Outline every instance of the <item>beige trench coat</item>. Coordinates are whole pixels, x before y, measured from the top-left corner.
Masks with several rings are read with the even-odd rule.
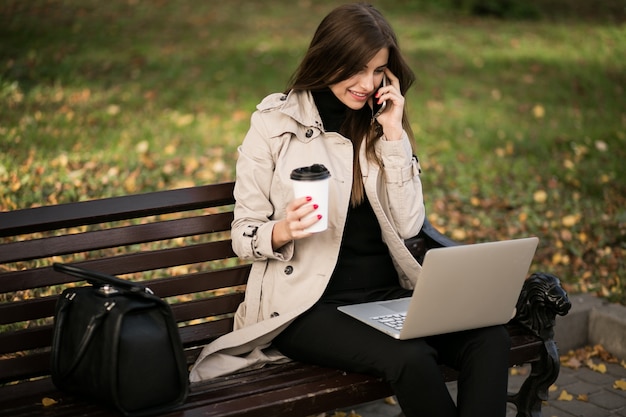
[[[293,320],[315,304],[324,292],[336,264],[351,194],[353,149],[351,141],[334,132],[324,132],[320,117],[309,92],[292,92],[288,95],[274,94],[261,101],[252,117],[250,129],[239,149],[235,190],[236,201],[232,226],[233,248],[240,258],[253,261],[244,301],[237,310],[234,331],[206,345],[189,374],[192,383],[250,367],[261,366],[269,361],[287,360],[284,356],[267,348],[273,338]],[[363,154],[360,159],[366,193],[381,226],[384,240],[389,248],[403,287],[412,289],[422,269],[405,247],[403,240],[417,234],[422,226],[425,214],[418,162],[414,156],[406,132],[400,141],[378,140],[376,151],[384,166],[384,172],[375,164],[368,164]],[[285,207],[294,197],[289,177],[293,168],[322,163],[331,171],[329,202],[328,229],[305,239],[293,241],[276,251],[271,248],[271,235],[274,224],[285,216]]]

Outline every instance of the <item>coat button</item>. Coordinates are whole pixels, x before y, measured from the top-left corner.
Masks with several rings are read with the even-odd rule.
[[[284,95],[280,97],[281,102],[282,101],[285,101],[287,99],[287,95]]]
[[[293,270],[293,267],[290,265],[285,267],[284,272],[287,276],[288,275],[292,274]]]
[[[277,312],[273,312],[272,314],[271,312],[270,318],[274,318],[279,316],[280,314]]]
[[[305,135],[307,138],[311,138],[313,135],[313,130],[311,129],[307,129],[307,130],[305,134]]]

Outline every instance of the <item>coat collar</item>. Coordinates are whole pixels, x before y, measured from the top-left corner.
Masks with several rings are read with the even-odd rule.
[[[322,121],[310,91],[296,91],[292,90],[287,94],[277,93],[269,95],[257,106],[257,110],[263,113],[276,112],[281,115],[280,120],[273,123],[267,126],[271,136],[279,136],[286,133],[295,134],[300,141],[307,142],[318,136],[324,132]]]

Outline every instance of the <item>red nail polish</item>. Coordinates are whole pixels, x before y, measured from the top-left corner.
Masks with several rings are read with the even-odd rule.
[[[316,204],[314,204],[313,207],[315,210],[319,208],[320,207]]]
[[[317,217],[319,221],[322,217],[322,215],[318,214]]]
[[[312,197],[311,196],[307,196],[306,199],[306,201],[311,201],[312,199]]]

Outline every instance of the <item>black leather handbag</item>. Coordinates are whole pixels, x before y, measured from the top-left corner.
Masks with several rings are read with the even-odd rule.
[[[93,285],[66,289],[59,298],[56,306],[51,361],[51,374],[53,382],[60,390],[112,406],[127,416],[145,416],[169,410],[183,403],[188,393],[188,371],[179,333],[169,305],[144,286],[109,275],[72,266],[56,263],[54,269],[86,280]]]

